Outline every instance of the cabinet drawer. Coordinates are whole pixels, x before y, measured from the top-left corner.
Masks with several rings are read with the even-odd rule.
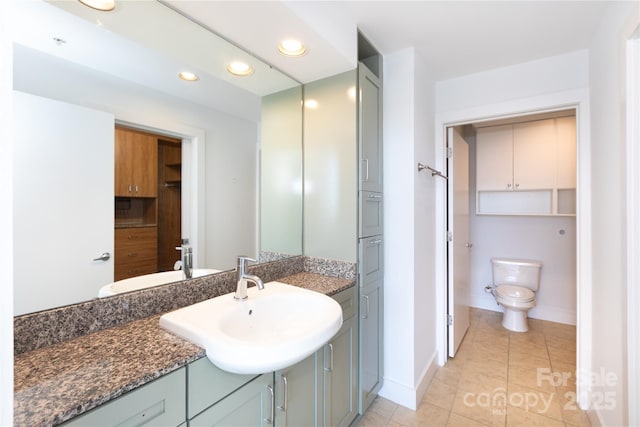
[[[229,373],[218,368],[206,358],[202,358],[188,365],[188,371],[187,394],[188,398],[187,405],[187,416],[190,419],[244,385],[258,376],[256,375],[242,375]]]
[[[155,257],[151,259],[140,260],[133,262],[128,262],[118,263],[117,260],[114,264],[114,280],[117,281],[132,277],[148,274],[156,273],[158,272],[157,263],[157,258]]]
[[[157,245],[157,227],[141,227],[139,228],[124,228],[115,230],[115,246],[122,249],[131,248],[155,248]]]
[[[341,292],[333,296],[333,299],[337,301],[342,307],[343,321],[344,322],[352,317],[356,314],[357,310],[357,302],[356,287],[352,287]]]
[[[78,416],[63,425],[81,427],[88,426],[138,426],[147,425],[177,426],[185,422],[186,418],[184,400],[186,369],[182,368],[177,371],[171,373],[128,393],[85,414]]]
[[[383,241],[382,236],[375,236],[364,239],[360,239],[359,257],[360,261],[359,265],[360,281],[360,287],[365,286],[378,280],[382,280],[383,276]]]
[[[360,214],[359,237],[366,237],[383,234],[383,195],[380,193],[365,191],[360,191]]]
[[[123,265],[129,263],[140,263],[147,262],[148,266],[150,262],[157,263],[157,227],[147,227],[143,228],[115,229],[115,253],[114,257],[116,265]]]

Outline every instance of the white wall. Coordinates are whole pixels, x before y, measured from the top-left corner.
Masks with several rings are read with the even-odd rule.
[[[578,187],[576,233],[577,273],[577,335],[578,351],[577,364],[579,369],[591,370],[591,250],[591,159],[590,140],[589,51],[583,50],[484,72],[436,83],[436,142],[442,145],[445,139],[444,128],[448,125],[456,125],[475,122],[498,117],[520,115],[542,110],[576,108],[577,113],[578,156]],[[436,319],[439,324],[437,330],[439,334],[438,343],[440,362],[444,363],[447,359],[442,356],[446,348],[444,313],[440,308],[445,306],[446,294],[444,286],[438,285],[439,315]],[[443,267],[437,265],[436,275],[438,283],[446,281]],[[444,217],[437,211],[436,228],[445,228]],[[581,393],[588,388],[586,382],[580,382],[577,389]],[[581,395],[579,402],[582,407],[586,407],[586,399]],[[444,254],[440,253],[439,258],[444,260]]]
[[[437,113],[441,114],[448,111],[457,111],[491,104],[587,87],[589,83],[589,77],[587,63],[589,55],[587,49],[570,53],[506,67],[495,69],[457,78],[436,82],[436,105]]]
[[[434,227],[436,214],[435,187],[445,188],[445,181],[440,178],[433,178],[430,173],[417,171],[417,163],[435,164],[435,158],[438,154],[433,138],[435,131],[435,83],[428,65],[422,57],[416,53],[415,62],[415,107],[414,118],[415,136],[414,140],[415,152],[410,170],[414,173],[414,229],[415,233],[414,272],[415,295],[414,300],[414,340],[415,344],[414,383],[418,389],[418,400],[422,397],[436,369],[436,285],[433,273],[436,265],[435,237],[438,232]]]
[[[476,215],[475,210],[476,203],[475,158],[475,136],[469,134],[466,138],[470,148],[470,240],[473,244],[470,260],[470,283],[471,289],[470,302],[471,306],[495,311],[503,311],[502,307],[497,305],[495,299],[491,294],[484,292],[484,287],[493,283],[491,257],[531,259],[541,261],[543,265],[540,288],[536,296],[536,307],[528,311],[528,317],[575,325],[576,319],[576,217],[553,217]]]
[[[12,149],[13,143],[12,120],[12,68],[13,58],[10,32],[11,26],[11,8],[12,2],[0,2],[0,115],[3,119],[3,124],[0,128],[0,183],[0,199],[3,207],[0,211],[0,290],[3,294],[0,300],[0,425],[8,426],[13,424],[13,250],[13,184]]]
[[[424,61],[410,48],[384,57],[383,89],[384,186],[385,194],[384,217],[385,236],[384,311],[384,381],[380,395],[412,409],[416,408],[435,370],[435,285],[433,271],[435,260],[433,241],[434,187],[438,183],[427,174],[418,174],[417,162],[429,162],[434,158],[433,127],[433,82]]]
[[[625,211],[625,58],[626,38],[640,21],[640,7],[637,2],[611,3],[591,44],[589,65],[591,100],[593,118],[591,126],[593,158],[592,169],[593,237],[593,320],[592,341],[593,370],[597,372],[601,369],[618,377],[612,386],[594,386],[594,398],[599,393],[613,393],[616,407],[608,409],[601,407],[594,408],[602,425],[627,425],[627,405],[637,405],[639,402],[628,402],[626,396],[627,372],[625,354],[627,332],[637,334],[637,325],[626,325],[626,284],[625,239],[626,230]]]
[[[203,164],[205,177],[203,194],[207,203],[203,218],[205,248],[194,254],[208,268],[229,269],[235,267],[235,256],[242,254],[257,257],[256,214],[256,145],[258,141],[258,129],[256,123],[213,110],[98,72],[90,74],[82,67],[41,54],[42,53],[19,52],[29,59],[15,65],[14,86],[17,90],[92,108],[114,114],[117,120],[161,130],[172,131],[174,127],[188,127],[199,130],[205,137],[206,143],[203,149],[207,159]],[[46,74],[34,73],[33,69],[46,70]]]

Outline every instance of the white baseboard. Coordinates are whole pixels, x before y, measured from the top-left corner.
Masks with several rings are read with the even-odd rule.
[[[425,367],[420,377],[416,390],[416,405],[419,406],[419,404],[422,400],[428,389],[439,367],[437,363],[437,352],[434,352],[428,363]]]
[[[528,311],[528,317],[543,320],[566,324],[575,326],[577,316],[575,310],[569,310],[562,308],[550,306],[541,306],[539,305]],[[503,312],[502,307],[497,304],[494,297],[490,294],[486,293],[484,294],[472,294],[470,300],[470,306],[473,307],[492,311]]]
[[[385,377],[379,395],[398,404],[414,411],[417,409],[431,382],[439,366],[436,364],[437,356],[437,352],[434,353],[425,367],[418,382],[417,386],[409,386],[394,381]]]

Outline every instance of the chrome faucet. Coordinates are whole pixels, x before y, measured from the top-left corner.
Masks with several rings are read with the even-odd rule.
[[[193,266],[192,247],[187,244],[189,243],[188,239],[182,239],[182,246],[176,247],[176,251],[177,250],[181,251],[181,264],[182,270],[186,278],[188,279],[192,278]]]
[[[235,294],[234,299],[239,300],[247,300],[247,282],[249,281],[255,284],[258,288],[260,290],[264,289],[264,285],[262,281],[259,277],[254,275],[250,275],[246,273],[247,262],[257,262],[256,260],[248,257],[242,256],[237,257],[236,279],[237,283],[237,288]]]

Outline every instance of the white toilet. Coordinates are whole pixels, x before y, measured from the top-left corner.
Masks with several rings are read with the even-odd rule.
[[[527,312],[536,305],[535,293],[539,288],[542,263],[537,261],[499,258],[492,258],[493,287],[492,292],[498,304],[503,306],[504,312],[502,324],[504,328],[517,332],[528,332],[527,317]]]

